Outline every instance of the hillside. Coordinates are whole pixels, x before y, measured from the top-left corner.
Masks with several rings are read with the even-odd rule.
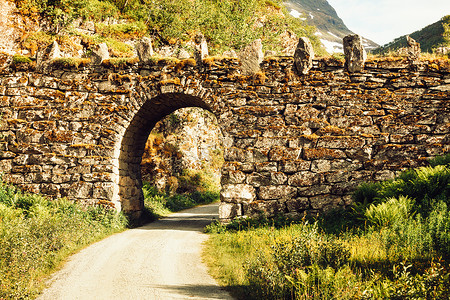
[[[409,35],[411,37],[421,44],[421,48],[422,52],[433,52],[436,48],[444,46],[445,47],[450,47],[450,15],[447,15],[440,20],[420,30],[414,32]],[[403,47],[407,47],[406,34],[385,45],[374,50],[374,53],[381,54],[396,50]]]
[[[290,15],[280,0],[226,0],[222,1],[186,0],[157,0],[151,1],[129,0],[113,0],[109,1],[93,0],[0,0],[2,2],[14,3],[17,8],[15,14],[27,21],[21,23],[32,24],[29,28],[22,28],[18,31],[21,36],[17,38],[16,53],[33,56],[38,48],[57,40],[65,56],[84,57],[100,43],[105,42],[112,57],[134,57],[133,44],[144,35],[152,37],[157,52],[162,56],[177,56],[181,52],[192,53],[193,39],[199,32],[203,33],[209,44],[210,55],[221,55],[224,51],[233,50],[237,51],[254,40],[260,38],[265,50],[272,50],[279,54],[284,54],[287,47],[286,43],[292,43],[295,39],[288,40],[294,32],[296,36],[308,36],[318,54],[326,54],[318,38],[314,34],[317,30],[305,22]]]
[[[300,19],[317,28],[316,35],[329,53],[338,52],[342,52],[342,40],[344,36],[354,33],[348,29],[333,7],[325,0],[290,0],[284,3],[291,15]],[[363,38],[363,42],[366,49],[370,50],[380,46],[371,40],[370,40]]]

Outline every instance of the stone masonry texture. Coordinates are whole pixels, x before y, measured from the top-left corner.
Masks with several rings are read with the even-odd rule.
[[[239,59],[206,57],[200,66],[192,59],[177,61],[172,59],[114,63],[112,59],[103,61],[101,65],[69,64],[57,59],[42,72],[37,71],[33,63],[14,62],[11,56],[0,54],[0,168],[4,180],[31,192],[42,193],[51,197],[65,197],[88,204],[109,203],[135,217],[139,217],[143,204],[140,164],[148,135],[156,123],[174,110],[185,107],[201,107],[214,113],[222,130],[225,162],[222,168],[220,218],[225,221],[238,216],[252,216],[262,213],[269,215],[280,213],[288,214],[317,213],[340,207],[344,208],[351,203],[350,194],[360,182],[390,179],[402,169],[424,165],[427,159],[450,151],[450,68],[448,60],[422,61],[412,67],[406,58],[389,58],[368,60],[361,71],[350,74],[344,69],[344,63],[331,58],[313,60],[313,66],[307,74],[296,74],[293,57],[265,58],[256,74],[241,75]]]

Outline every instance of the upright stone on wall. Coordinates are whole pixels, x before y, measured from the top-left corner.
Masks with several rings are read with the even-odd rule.
[[[343,45],[345,57],[345,69],[350,73],[360,72],[364,68],[364,64],[366,59],[366,53],[362,44],[361,36],[356,34],[354,35],[349,35],[343,38]]]
[[[93,64],[98,65],[102,63],[102,61],[110,58],[109,51],[107,46],[106,43],[102,43],[98,45],[97,49],[93,51],[92,55],[91,60]]]
[[[314,51],[312,45],[310,41],[307,37],[301,37],[298,42],[297,47],[294,54],[294,61],[296,70],[299,75],[306,74],[308,74],[309,70],[311,69],[313,65]]]
[[[62,55],[58,44],[55,40],[52,44],[43,49],[39,50],[36,54],[36,62],[37,68],[38,70],[42,70],[46,66],[48,62],[54,59],[60,58]]]
[[[143,37],[137,44],[136,42],[135,48],[140,62],[145,63],[149,61],[149,59],[154,55],[152,46],[151,39],[147,37]]]
[[[411,37],[407,36],[407,42],[408,46],[407,50],[408,52],[408,59],[411,61],[417,61],[420,56],[421,52],[421,49],[420,44],[413,39]]]
[[[243,75],[249,75],[258,72],[260,69],[260,65],[264,58],[264,54],[262,50],[262,44],[261,39],[257,39],[243,49],[238,53],[238,57],[241,62],[241,70]]]
[[[199,33],[200,34],[197,34],[194,40],[195,43],[194,56],[195,61],[196,59],[197,65],[202,65],[202,60],[208,56],[209,55],[207,43],[205,38],[203,34]]]

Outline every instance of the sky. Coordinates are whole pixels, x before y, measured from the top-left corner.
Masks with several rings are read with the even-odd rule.
[[[421,29],[439,20],[444,16],[450,14],[450,0],[328,0],[329,4],[333,6],[339,16],[350,30],[367,38],[381,45],[385,44],[400,36],[408,34]]]

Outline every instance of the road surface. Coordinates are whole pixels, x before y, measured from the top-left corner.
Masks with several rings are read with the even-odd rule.
[[[210,223],[213,217],[217,217],[218,204],[216,203],[187,210],[174,214],[169,217],[138,228],[129,230],[109,237],[86,248],[71,257],[64,267],[51,278],[50,285],[38,299],[64,300],[77,299],[89,300],[116,299],[233,299],[230,295],[218,286],[214,279],[207,274],[207,270],[200,257],[201,245],[208,237],[201,232],[204,226]]]

